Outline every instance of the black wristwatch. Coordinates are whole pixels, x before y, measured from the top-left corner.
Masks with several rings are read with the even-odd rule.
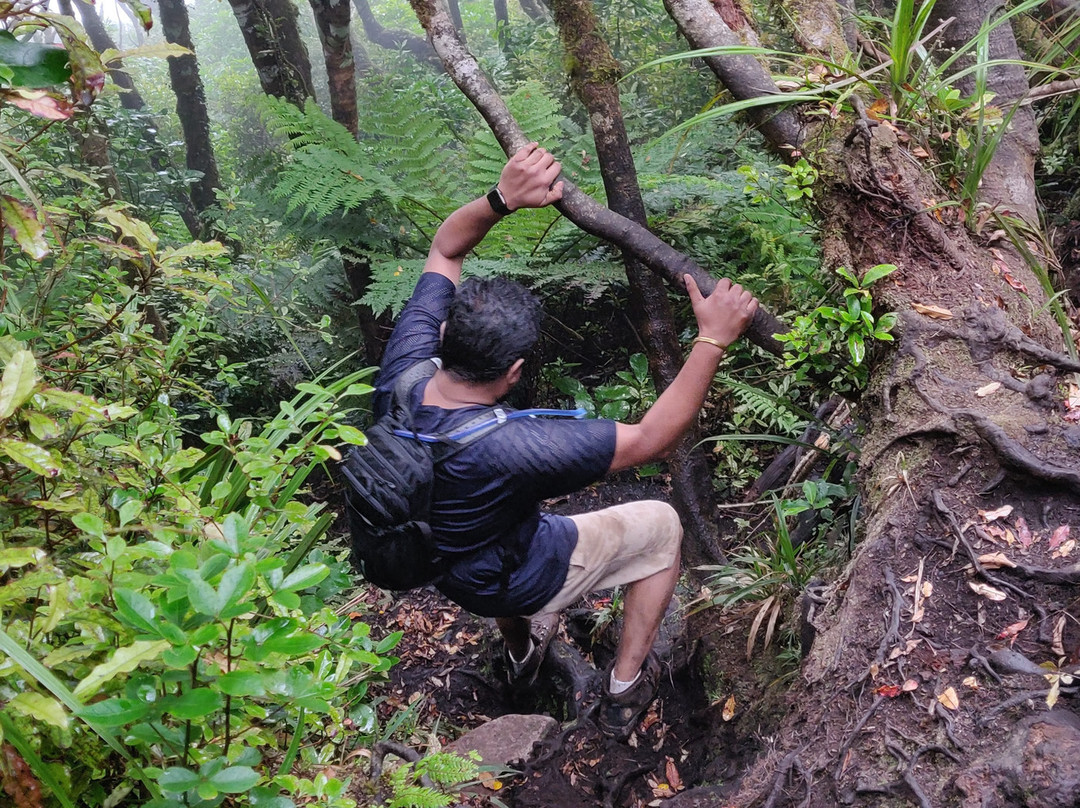
[[[508,215],[514,211],[507,205],[502,193],[497,184],[486,194],[487,200],[493,210],[502,217]]]

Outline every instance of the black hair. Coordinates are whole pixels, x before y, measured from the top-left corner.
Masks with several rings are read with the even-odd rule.
[[[460,379],[469,382],[487,382],[504,375],[518,358],[527,358],[539,339],[542,311],[538,299],[520,284],[501,278],[469,278],[460,285],[450,306],[440,353],[444,369]]]

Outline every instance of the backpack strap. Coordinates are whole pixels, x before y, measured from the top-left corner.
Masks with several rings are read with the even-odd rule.
[[[436,359],[427,359],[419,362],[403,371],[394,383],[392,390],[392,400],[391,407],[397,410],[403,411],[409,415],[411,420],[411,411],[409,398],[412,390],[420,381],[430,378],[440,366]]]

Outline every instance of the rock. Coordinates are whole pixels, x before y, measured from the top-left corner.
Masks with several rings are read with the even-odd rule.
[[[446,746],[444,750],[465,756],[471,751],[476,751],[485,765],[504,765],[517,761],[528,761],[532,758],[534,744],[544,741],[556,731],[559,725],[554,718],[542,715],[509,714],[494,719],[467,733]]]
[[[956,786],[964,798],[961,804],[966,808],[1008,808],[1021,804],[1028,808],[1075,808],[1080,790],[1080,718],[1067,710],[1058,709],[1050,712],[1031,716],[1020,722],[1005,744],[956,778]]]

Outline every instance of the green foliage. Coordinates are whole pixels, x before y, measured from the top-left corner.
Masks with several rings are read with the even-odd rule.
[[[316,217],[324,217],[336,212],[351,212],[378,195],[392,202],[402,195],[396,185],[370,162],[368,153],[344,127],[324,115],[310,98],[302,111],[286,101],[267,97],[266,119],[271,133],[284,139],[291,154],[278,173],[272,193],[277,199],[286,200],[286,210],[290,212],[299,208]]]
[[[629,357],[630,370],[616,370],[614,383],[597,386],[591,391],[579,381],[564,372],[574,367],[563,363],[546,366],[540,371],[547,383],[560,393],[571,398],[574,407],[586,409],[589,417],[603,418],[621,421],[636,420],[656,401],[656,393],[650,376],[647,357],[643,354],[635,353]]]
[[[387,804],[388,808],[442,808],[455,802],[457,796],[454,787],[476,779],[480,771],[479,760],[474,751],[468,758],[445,752],[437,752],[392,770],[387,776],[392,796]],[[426,778],[431,786],[421,784],[421,778]]]
[[[726,564],[705,566],[698,568],[707,573],[706,592],[700,605],[730,610],[744,603],[755,603],[747,641],[747,659],[752,656],[759,634],[763,633],[762,648],[767,649],[771,644],[783,614],[789,611],[807,584],[833,562],[833,555],[829,549],[817,543],[805,543],[796,548],[792,542],[787,520],[794,513],[801,512],[799,506],[774,497],[774,532],[759,544],[747,544],[733,551]],[[803,489],[816,505],[808,507],[832,508],[835,487],[824,489],[813,483]]]
[[[867,343],[874,341],[892,341],[891,330],[896,322],[896,314],[888,313],[875,318],[872,312],[872,300],[868,287],[897,269],[896,265],[882,264],[869,269],[861,279],[848,269],[839,266],[836,271],[849,285],[843,290],[844,306],[819,306],[809,315],[799,315],[791,331],[777,336],[778,340],[787,343],[786,365],[793,366],[814,357],[823,372],[840,372],[859,385],[859,368],[865,358]],[[847,367],[838,367],[832,349],[838,343],[846,345],[851,362]]]

